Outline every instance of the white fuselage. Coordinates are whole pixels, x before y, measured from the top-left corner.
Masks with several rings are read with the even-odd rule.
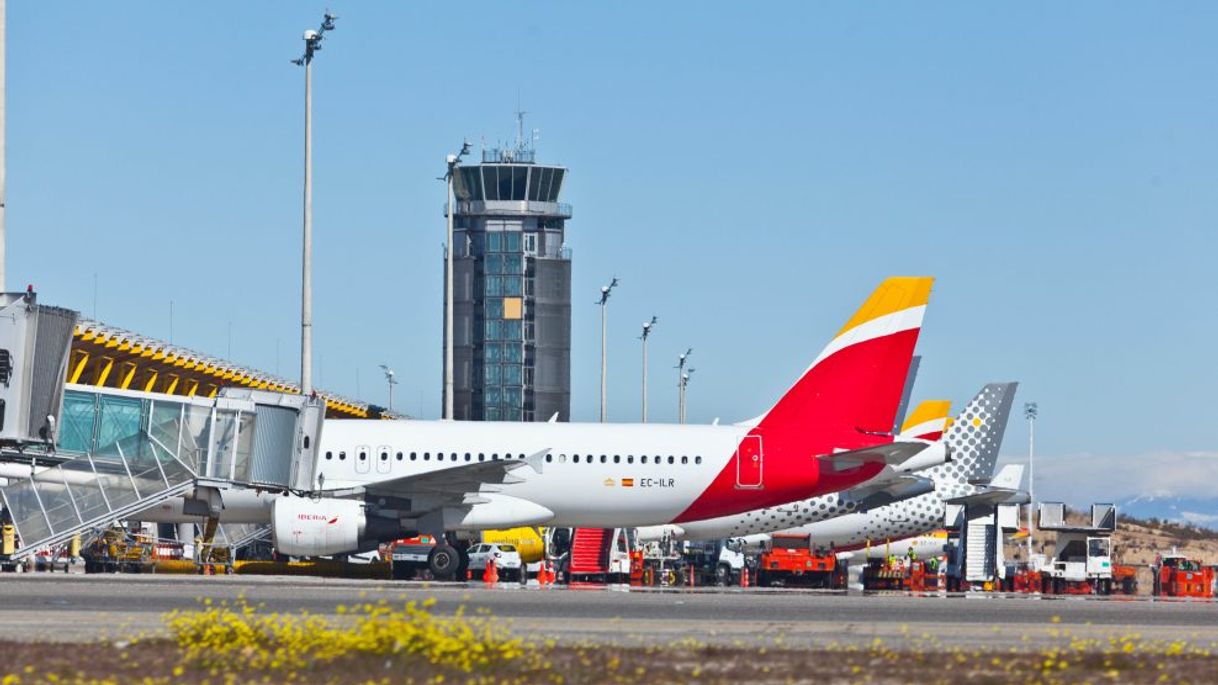
[[[316,470],[326,490],[357,486],[451,468],[476,462],[509,459],[521,460],[537,453],[547,452],[540,474],[527,464],[511,472],[513,482],[485,489],[501,496],[525,500],[554,512],[547,525],[601,527],[653,525],[672,521],[704,493],[713,480],[732,462],[738,445],[749,429],[735,426],[620,424],[330,420],[325,423]]]

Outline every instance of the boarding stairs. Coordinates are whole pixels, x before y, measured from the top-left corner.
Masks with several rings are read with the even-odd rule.
[[[589,575],[606,574],[608,570],[609,547],[612,541],[613,529],[587,528],[576,528],[573,533],[569,571],[572,575]]]

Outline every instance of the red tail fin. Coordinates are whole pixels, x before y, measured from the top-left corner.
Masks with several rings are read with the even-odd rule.
[[[793,501],[850,486],[874,475],[870,466],[836,474],[820,473],[814,492],[808,492],[809,474],[817,474],[816,455],[865,447],[889,440],[933,282],[930,277],[895,277],[885,280],[825,348],[799,379],[766,414],[746,424],[752,426],[746,441],[749,451],[761,451],[760,459],[751,455],[750,460],[764,462],[764,479],[751,495],[743,492],[735,461],[717,477],[710,487],[677,521],[717,517],[715,499],[756,499],[756,508]],[[791,494],[783,490],[796,486],[805,491]]]

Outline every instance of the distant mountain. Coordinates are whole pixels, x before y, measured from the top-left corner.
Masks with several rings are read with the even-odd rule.
[[[1163,497],[1143,496],[1134,498],[1118,503],[1118,512],[1144,520],[1154,518],[1184,524],[1191,524],[1212,529],[1218,530],[1218,498],[1200,499],[1196,498]]]

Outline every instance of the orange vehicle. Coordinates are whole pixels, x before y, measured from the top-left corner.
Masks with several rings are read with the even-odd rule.
[[[839,565],[835,551],[809,548],[807,536],[782,536],[774,535],[767,549],[760,556],[757,572],[757,585],[763,588],[780,582],[783,586],[800,585],[822,588],[840,588],[845,586],[845,564]]]
[[[940,584],[940,576],[937,569],[939,563],[935,561],[933,570],[928,563],[917,559],[898,559],[894,561],[876,560],[872,559],[861,573],[861,581],[865,590],[890,590],[919,592],[939,590]]]
[[[1154,596],[1175,597],[1213,598],[1215,568],[1203,566],[1197,561],[1186,559],[1181,554],[1173,553],[1161,558],[1154,568],[1154,587],[1153,592]]]

